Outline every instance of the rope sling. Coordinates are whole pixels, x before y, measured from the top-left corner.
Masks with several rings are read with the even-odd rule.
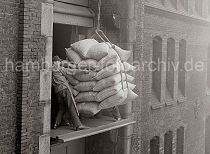
[[[111,49],[111,48],[115,50],[115,45],[113,44],[112,43],[100,28],[101,12],[101,0],[98,0],[98,10],[97,19],[97,23],[96,27],[95,32],[92,36],[91,38],[93,38],[97,35],[101,40],[102,41],[108,45],[110,49]],[[123,73],[121,64],[121,62],[125,70],[125,67],[124,63],[118,53],[116,52],[120,60],[118,60],[118,62],[120,65],[120,70],[121,80],[122,88],[123,92],[126,88],[128,88],[127,75],[126,71],[125,73],[125,77],[126,85],[127,87],[124,87],[123,82]]]

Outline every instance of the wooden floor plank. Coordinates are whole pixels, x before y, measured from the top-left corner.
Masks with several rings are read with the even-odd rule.
[[[75,131],[68,128],[70,127],[64,126],[57,128],[59,129],[53,130],[51,132],[51,138],[54,138],[59,140],[59,141],[64,143],[67,142],[78,139],[94,135],[108,131],[119,128],[135,123],[136,122],[132,119],[134,118],[127,119],[123,119],[119,121],[115,121],[113,118],[103,116],[105,117],[103,117],[99,119],[85,119],[82,121],[84,125],[89,126],[90,128],[85,130]]]

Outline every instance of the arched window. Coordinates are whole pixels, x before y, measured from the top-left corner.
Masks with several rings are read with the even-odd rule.
[[[146,0],[156,4],[160,5],[164,5],[165,1],[166,0]]]
[[[195,0],[195,8],[196,12],[200,15],[202,15],[203,7],[202,9],[203,5],[203,0]]]
[[[210,117],[209,115],[206,119],[205,124],[205,154],[209,154],[210,152],[210,146],[209,148],[210,142],[210,130],[209,132],[210,128]]]
[[[207,86],[209,92],[210,90],[210,45],[209,43],[208,49],[207,62]]]
[[[172,5],[176,10],[177,8],[177,0],[170,0]]]
[[[175,40],[171,38],[170,37],[167,41],[167,53],[166,68],[166,91],[167,89],[166,97],[168,94],[167,94],[169,91],[169,95],[173,98],[174,96],[174,72],[175,68],[174,70],[175,64]]]
[[[172,131],[168,131],[164,136],[164,154],[172,154],[172,149],[173,135]]]
[[[208,0],[208,13],[210,17],[210,0]]]
[[[180,2],[183,8],[187,11],[188,9],[188,0],[180,0]]]
[[[177,141],[176,150],[176,154],[183,154],[184,150],[184,127],[181,127],[177,129]]]
[[[160,143],[160,139],[159,136],[157,136],[153,137],[150,141],[150,154],[159,154]]]
[[[159,100],[160,100],[161,94],[161,66],[159,65],[162,60],[162,41],[161,37],[157,36],[153,38],[153,47],[152,64],[153,64],[152,67],[152,87],[153,91]]]
[[[185,93],[186,85],[186,72],[185,68],[186,58],[186,40],[181,40],[179,43],[179,63],[178,78],[178,95],[181,96],[186,96],[186,91]]]

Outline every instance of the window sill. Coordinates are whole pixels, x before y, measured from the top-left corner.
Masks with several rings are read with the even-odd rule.
[[[165,105],[168,106],[173,106],[174,105],[176,101],[172,99],[170,100],[165,100]]]
[[[155,103],[157,104],[153,104],[151,107],[152,110],[156,110],[161,108],[165,106],[165,103]]]
[[[207,86],[206,91],[206,96],[210,96],[210,90]]]
[[[165,101],[165,106],[173,106],[176,102],[172,96],[172,95],[169,91],[167,87],[166,89],[165,98],[164,103]]]
[[[116,129],[136,123],[135,122],[133,119],[133,117],[128,119],[123,119],[119,121],[115,121],[113,118],[104,116],[105,117],[103,117],[99,119],[85,119],[82,123],[87,126],[91,128],[88,129],[79,131],[70,130],[67,126],[62,126],[57,129],[53,130],[51,130],[51,138],[55,141],[57,141],[54,143],[63,143],[79,139],[94,135]]]
[[[180,104],[186,102],[187,98],[184,96],[182,96],[177,99],[177,103]]]

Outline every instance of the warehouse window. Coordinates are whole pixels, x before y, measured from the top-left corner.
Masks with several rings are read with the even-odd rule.
[[[208,13],[210,17],[210,0],[208,0]]]
[[[152,69],[152,88],[154,93],[157,97],[160,101],[161,99],[161,72],[162,68],[161,68],[162,63],[160,63],[162,60],[162,41],[161,37],[157,36],[153,38],[153,53],[152,60],[153,64]]]
[[[188,0],[180,0],[180,2],[183,8],[187,11],[188,9]]]
[[[205,154],[209,154],[210,152],[210,145],[209,147],[210,143],[210,130],[209,132],[210,128],[210,116],[208,116],[205,121]]]
[[[195,0],[195,8],[196,12],[200,15],[202,15],[203,7],[202,9],[203,5],[203,0]]]
[[[170,0],[172,5],[176,10],[177,8],[177,0]]]
[[[185,98],[186,94],[185,90],[186,88],[186,72],[185,68],[186,58],[186,40],[181,40],[179,43],[179,64],[178,79],[178,93],[179,97],[184,96]]]
[[[172,154],[172,147],[173,135],[172,131],[168,131],[164,136],[164,154]]]
[[[160,5],[164,5],[165,4],[165,0],[148,0],[146,1],[151,1],[153,3]]]
[[[175,53],[175,40],[171,38],[170,37],[167,41],[167,53],[166,68],[166,96],[169,95],[173,98],[174,96],[174,75]]]
[[[177,129],[177,143],[176,148],[177,150],[176,149],[177,152],[175,153],[179,154],[183,154],[184,150],[184,127],[181,127]]]
[[[151,138],[150,145],[150,154],[159,154],[160,143],[160,139],[159,136],[155,136],[155,138],[154,136],[152,140]]]
[[[51,144],[53,145],[57,145],[58,143],[69,142],[71,141],[80,139],[94,135],[105,132],[131,125],[135,122],[131,116],[131,118],[127,118],[116,121],[109,111],[110,110],[105,110],[107,111],[103,111],[101,115],[95,118],[84,118],[86,117],[81,118],[81,122],[86,126],[90,127],[91,128],[85,130],[79,131],[75,131],[72,126],[70,129],[69,126],[66,126],[67,122],[66,117],[64,113],[61,114],[63,114],[61,122],[61,126],[56,129],[52,129],[51,132]],[[69,48],[71,43],[87,38],[88,32],[88,27],[72,25],[64,24],[62,24],[55,22],[53,26],[53,51],[52,55],[54,56],[58,55],[61,59],[66,59],[65,48]],[[58,115],[59,106],[57,98],[54,91],[53,87],[52,86],[51,105],[51,120],[52,128],[54,125],[56,120],[56,116]]]
[[[207,54],[208,52],[207,57],[207,95],[210,95],[210,43],[208,47],[208,51]]]
[[[210,45],[209,43],[208,50],[208,54],[207,59],[208,57],[207,62],[207,84],[210,89]]]

